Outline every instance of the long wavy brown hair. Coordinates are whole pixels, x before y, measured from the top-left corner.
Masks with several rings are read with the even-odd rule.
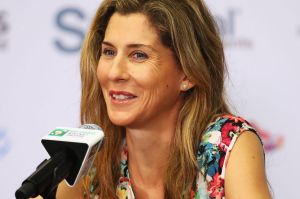
[[[81,61],[82,94],[81,103],[81,123],[95,123],[101,126],[105,133],[105,141],[95,162],[100,189],[97,191],[101,199],[116,198],[115,192],[120,174],[119,168],[120,160],[119,154],[125,134],[124,127],[114,125],[109,119],[101,88],[96,76],[96,71],[101,52],[101,44],[104,38],[106,28],[111,16],[116,12],[125,15],[133,13],[141,13],[145,15],[156,29],[163,44],[172,50],[179,64],[189,80],[196,85],[184,95],[184,104],[181,109],[178,118],[175,135],[172,141],[172,148],[168,165],[165,176],[165,198],[175,199],[184,197],[188,198],[196,176],[199,171],[196,159],[196,151],[203,132],[210,121],[219,114],[230,113],[224,95],[224,84],[226,69],[223,46],[213,17],[202,0],[103,0],[96,13],[85,39],[82,50]]]

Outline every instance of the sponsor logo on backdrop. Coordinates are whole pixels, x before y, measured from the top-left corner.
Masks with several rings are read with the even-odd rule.
[[[54,44],[56,48],[60,51],[67,53],[75,53],[79,52],[83,41],[86,29],[81,26],[90,23],[90,19],[86,14],[81,8],[70,7],[66,7],[58,11],[55,16],[55,25],[60,35],[54,40]],[[242,11],[238,9],[228,9],[226,13],[221,15],[216,15],[215,18],[216,20],[223,38],[223,40],[225,47],[234,48],[244,48],[248,49],[253,47],[253,41],[249,38],[242,35],[237,34],[239,28],[237,22],[238,17],[242,14]],[[71,42],[66,40],[63,36],[70,38],[73,38]]]
[[[82,24],[85,24],[89,22],[88,19],[83,11],[79,8],[72,7],[68,7],[60,10],[56,13],[55,18],[55,25],[59,32],[60,36],[59,36],[54,40],[54,44],[56,48],[60,51],[67,53],[74,53],[79,52],[84,38],[85,32],[86,30],[82,28]],[[68,37],[68,41],[66,41],[65,37]],[[70,43],[70,39],[71,37],[71,41]]]
[[[11,145],[10,139],[6,131],[2,129],[0,129],[0,159],[2,158],[10,151]]]
[[[8,44],[8,34],[9,28],[8,17],[8,13],[6,11],[0,10],[0,50],[6,49]]]
[[[238,17],[242,14],[242,11],[238,9],[234,9],[230,8],[232,9],[228,9],[226,13],[222,15],[216,15],[215,18],[219,28],[220,32],[222,35],[223,40],[224,44],[225,47],[234,48],[243,48],[248,49],[253,47],[253,41],[249,38],[242,35],[238,35],[237,33],[239,28],[237,22]]]
[[[252,122],[253,127],[257,130],[259,134],[262,139],[264,146],[265,151],[267,152],[271,152],[279,150],[283,147],[284,143],[284,137],[281,135],[275,134],[267,130],[262,128],[259,126],[254,122]]]

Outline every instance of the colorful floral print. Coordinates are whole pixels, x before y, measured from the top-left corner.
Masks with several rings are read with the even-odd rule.
[[[195,190],[192,190],[190,195],[192,199],[225,199],[225,191],[224,187],[225,169],[230,152],[238,136],[245,131],[251,131],[257,134],[255,130],[247,121],[240,117],[236,117],[231,115],[224,115],[226,116],[219,117],[213,122],[210,123],[203,135],[197,151],[197,160],[199,168],[199,172],[196,178],[196,186]],[[121,153],[121,161],[120,166],[121,172],[121,176],[117,187],[116,194],[120,199],[134,199],[134,193],[132,189],[128,168],[128,163],[127,159],[128,151],[125,143]],[[95,190],[95,184],[92,184],[93,190]],[[91,195],[96,196],[92,192]]]
[[[226,115],[216,119],[214,122],[210,123],[204,133],[201,141],[198,148],[197,157],[198,165],[203,176],[206,182],[206,186],[203,186],[203,184],[197,184],[197,190],[195,190],[196,193],[202,190],[206,190],[208,197],[195,197],[195,199],[225,199],[224,179],[225,177],[225,169],[230,152],[237,138],[242,132],[247,131],[251,131],[257,134],[255,130],[247,121],[240,117],[236,117],[231,115]]]

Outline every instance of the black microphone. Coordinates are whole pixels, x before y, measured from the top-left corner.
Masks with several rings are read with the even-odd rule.
[[[100,127],[94,124],[85,124],[78,128],[73,128],[59,127],[52,131],[42,139],[42,143],[50,156],[50,158],[43,161],[31,175],[22,182],[22,186],[15,192],[16,199],[27,199],[41,195],[45,199],[50,199],[55,198],[57,186],[64,178],[69,186],[74,186],[80,179],[82,177],[87,174],[91,166],[102,143],[104,136],[104,134]]]

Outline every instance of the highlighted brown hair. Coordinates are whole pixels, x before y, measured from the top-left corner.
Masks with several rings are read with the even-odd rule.
[[[125,15],[133,13],[141,13],[145,15],[156,29],[160,37],[162,43],[173,51],[176,59],[189,80],[196,85],[184,95],[184,103],[179,114],[169,162],[165,178],[165,198],[175,199],[184,197],[188,198],[197,174],[199,170],[196,159],[197,146],[208,123],[218,115],[230,112],[224,97],[224,82],[226,69],[223,46],[213,17],[202,0],[104,0],[97,11],[86,37],[82,48],[81,61],[82,94],[81,103],[81,123],[95,123],[101,126],[105,133],[105,141],[96,162],[97,174],[100,183],[98,192],[101,199],[116,198],[115,193],[120,173],[119,169],[120,157],[120,147],[124,138],[124,128],[115,125],[109,120],[104,99],[96,75],[96,71],[106,28],[110,18],[115,12]]]

